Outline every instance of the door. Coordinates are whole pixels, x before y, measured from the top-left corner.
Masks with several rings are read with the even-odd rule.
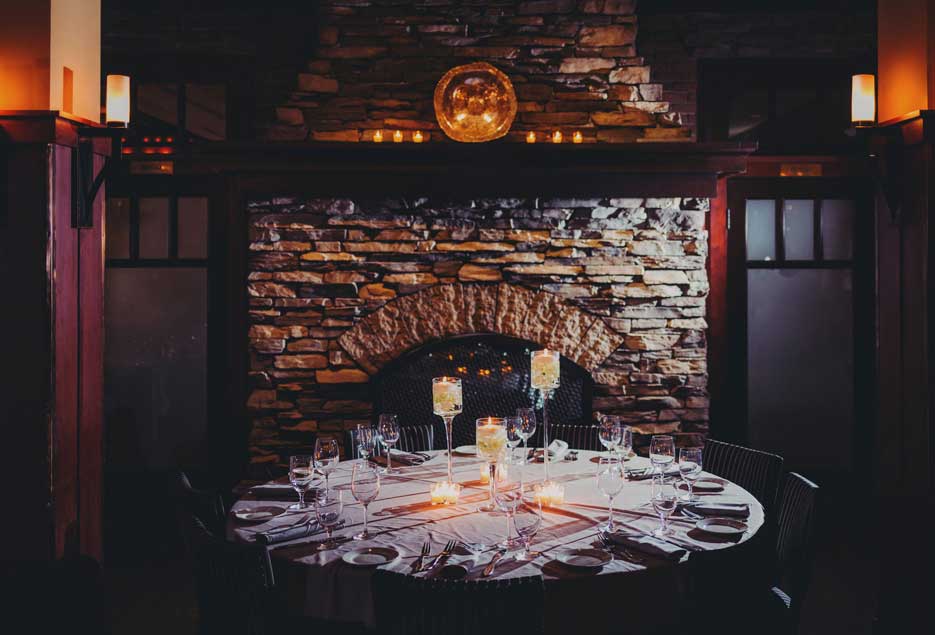
[[[867,450],[872,399],[871,364],[873,347],[872,210],[866,185],[851,179],[737,179],[729,184],[729,265],[728,274],[730,361],[731,435],[740,442],[785,456],[787,468],[831,475],[855,472],[858,456]]]

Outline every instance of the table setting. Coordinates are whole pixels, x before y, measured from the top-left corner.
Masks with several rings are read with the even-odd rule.
[[[602,419],[597,433],[606,451],[569,450],[567,443],[548,438],[548,393],[559,384],[557,355],[533,353],[532,386],[542,392],[544,407],[540,418],[534,411],[480,418],[475,422],[476,442],[472,447],[451,448],[451,424],[461,411],[460,378],[438,378],[433,381],[433,407],[446,426],[448,450],[394,454],[391,447],[399,437],[396,417],[381,417],[376,432],[357,434],[359,458],[340,462],[325,444],[311,457],[299,457],[291,463],[289,479],[254,487],[234,505],[228,525],[228,539],[268,544],[273,561],[290,584],[291,609],[312,617],[374,625],[370,578],[377,567],[411,575],[449,579],[503,578],[542,575],[546,584],[546,630],[558,630],[570,620],[549,601],[550,594],[563,606],[594,606],[601,613],[601,598],[622,589],[640,599],[681,592],[680,566],[696,552],[726,549],[750,539],[763,524],[763,507],[741,487],[702,471],[701,453],[676,449],[671,435],[658,435],[651,440],[649,459],[632,454],[632,432],[614,417]],[[539,463],[525,443],[542,424],[544,452],[538,447]],[[374,437],[380,435],[389,451],[379,460]],[[294,498],[285,498],[290,485]]]

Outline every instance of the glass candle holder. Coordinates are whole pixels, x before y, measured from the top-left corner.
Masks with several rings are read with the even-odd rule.
[[[534,489],[535,499],[540,505],[554,507],[564,504],[565,489],[563,485],[552,481],[547,481],[537,485]]]
[[[505,459],[507,448],[507,440],[506,419],[498,417],[485,417],[476,420],[476,441],[477,457],[486,461],[489,474],[488,480],[490,499],[487,505],[480,507],[478,511],[496,511],[497,466]]]
[[[378,130],[373,133],[373,142],[378,143],[379,143],[383,142],[384,138],[384,136],[382,130]]]
[[[462,489],[460,484],[447,481],[440,481],[433,484],[430,489],[431,504],[457,504]]]
[[[560,357],[558,351],[546,349],[531,352],[531,372],[530,383],[533,388],[541,392],[543,406],[542,425],[543,435],[543,459],[545,480],[549,482],[549,435],[547,405],[553,391],[560,386]]]
[[[557,130],[552,133],[551,137],[552,143],[559,144],[563,143],[563,132]]]
[[[403,134],[401,130],[396,130],[393,134],[393,141],[397,143],[399,143],[403,141]]]
[[[526,143],[532,144],[536,143],[537,139],[536,133],[533,131],[529,131],[527,134],[525,139]]]
[[[432,383],[433,412],[442,418],[445,426],[447,447],[447,483],[453,483],[452,452],[452,423],[454,418],[462,412],[463,406],[462,387],[460,378],[442,376],[433,378]]]

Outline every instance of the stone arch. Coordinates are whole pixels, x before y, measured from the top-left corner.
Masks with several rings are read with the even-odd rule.
[[[565,302],[557,295],[507,283],[493,284],[477,284],[453,283],[439,285],[390,301],[360,321],[339,338],[339,344],[370,376],[404,352],[433,340],[478,333],[497,333],[531,341],[556,350],[591,373],[623,343],[624,338],[601,319]]]

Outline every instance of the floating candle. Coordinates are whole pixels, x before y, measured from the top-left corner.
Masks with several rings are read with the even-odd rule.
[[[378,143],[384,142],[383,141],[383,134],[382,130],[378,130],[373,133],[373,142]]]
[[[536,351],[532,352],[531,363],[531,385],[534,389],[543,390],[553,390],[559,387],[560,379],[560,374],[559,355],[557,351],[546,349]]]
[[[507,441],[507,434],[504,418],[488,417],[477,420],[476,437],[477,456],[491,463],[500,462],[504,457]]]
[[[447,377],[433,378],[432,390],[433,396],[433,411],[436,415],[443,416],[452,416],[461,413],[462,409],[462,395],[461,380],[457,378]]]

